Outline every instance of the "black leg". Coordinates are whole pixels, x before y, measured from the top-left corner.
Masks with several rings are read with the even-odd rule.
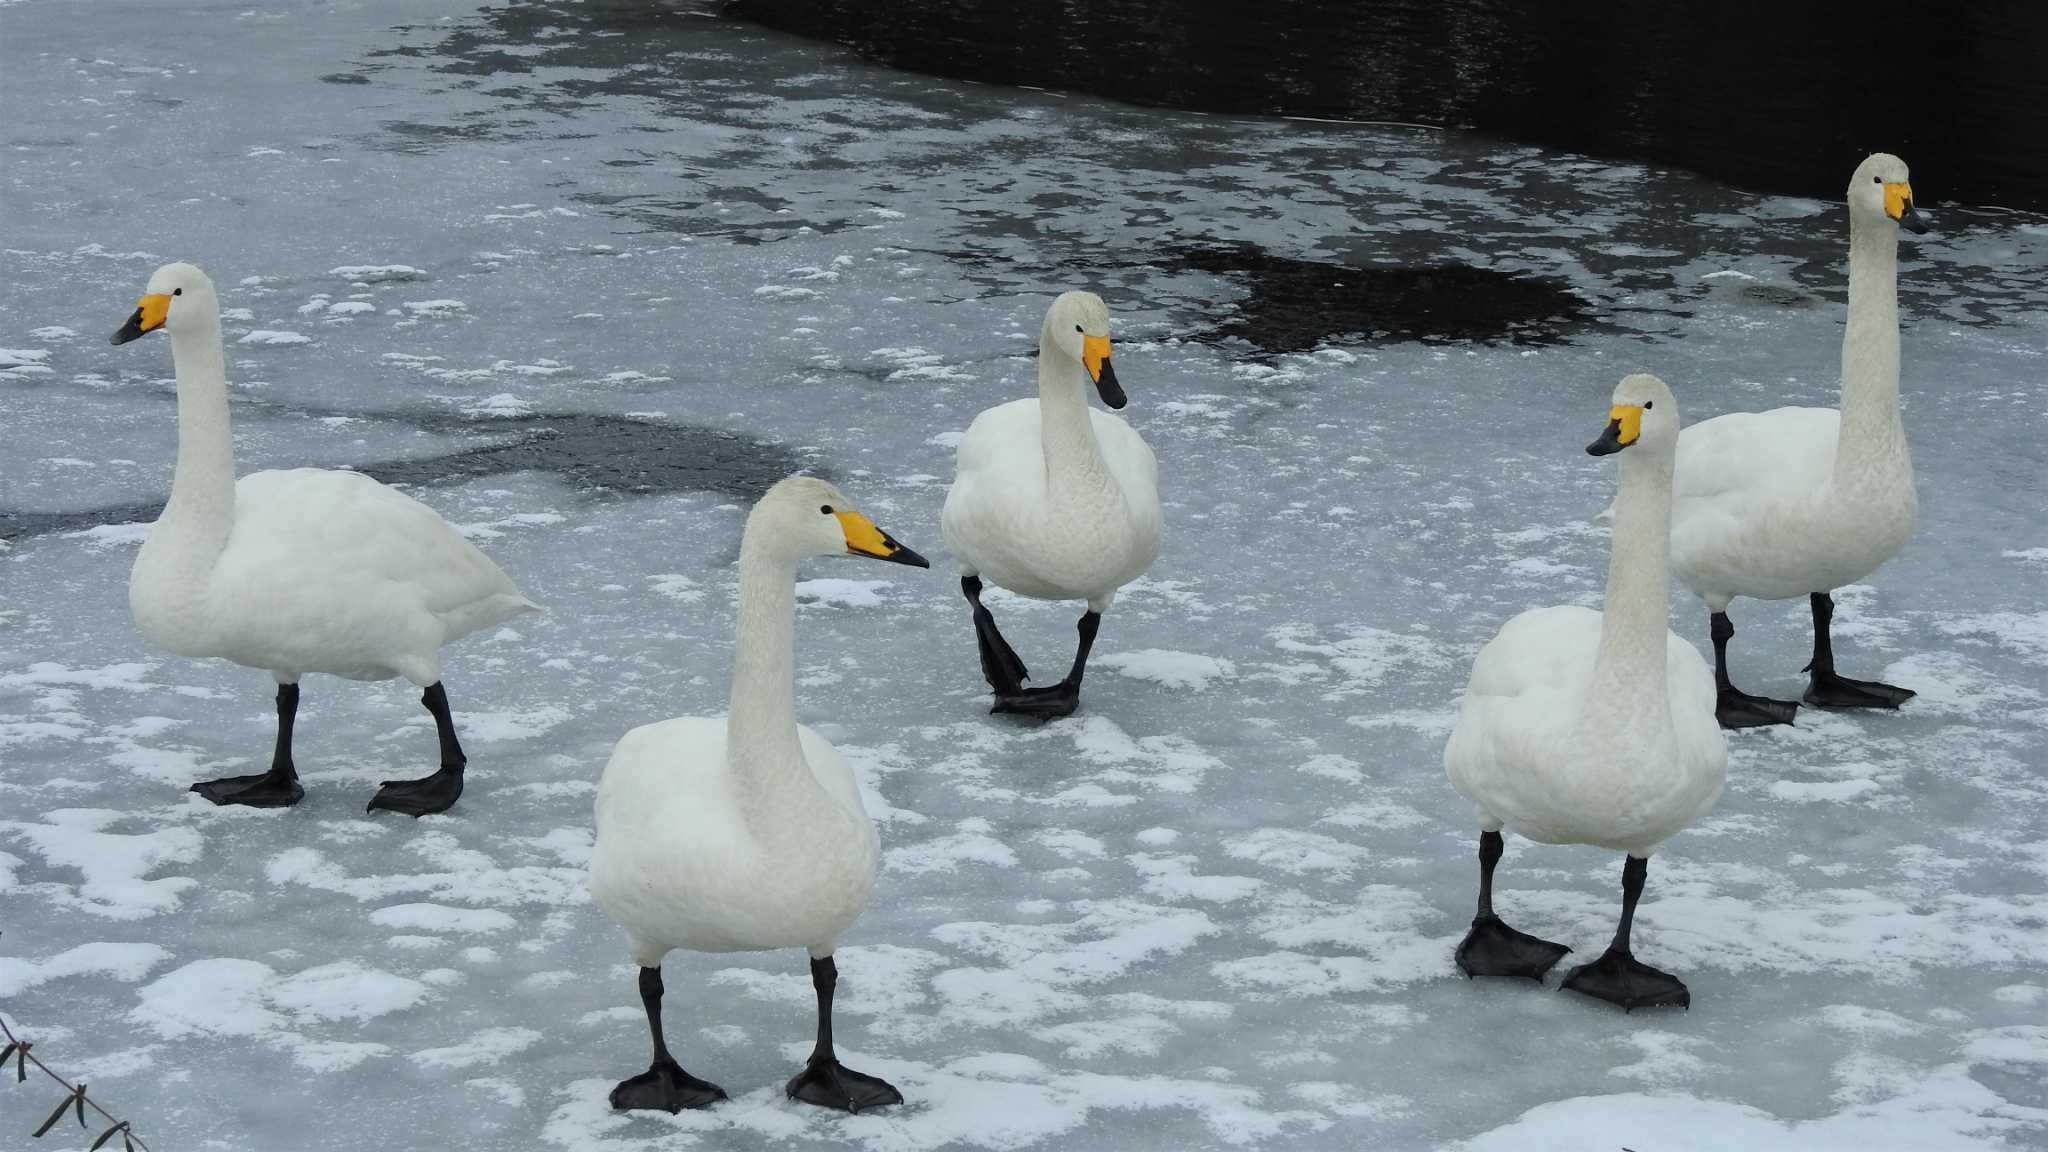
[[[804,1070],[787,1082],[786,1092],[789,1097],[825,1107],[853,1112],[903,1102],[900,1092],[883,1080],[845,1068],[837,1061],[832,1038],[831,1013],[837,977],[835,962],[831,956],[811,959],[811,969],[818,1002],[817,1042]]]
[[[1024,714],[1046,719],[1069,715],[1078,708],[1080,688],[1087,660],[1098,632],[1101,616],[1091,609],[1077,622],[1078,642],[1076,657],[1066,678],[1058,684],[1043,688],[1023,689],[1007,693],[998,690],[991,712]]]
[[[1574,969],[1563,982],[1562,987],[1614,1003],[1631,1012],[1636,1007],[1676,1006],[1689,1008],[1690,992],[1678,978],[1637,961],[1631,954],[1632,919],[1647,876],[1647,858],[1632,856],[1626,858],[1623,880],[1624,904],[1614,940],[1600,958]]]
[[[435,682],[424,691],[422,701],[436,721],[442,768],[431,776],[413,780],[384,782],[365,810],[385,809],[417,817],[447,811],[462,794],[466,759],[457,738],[445,690],[441,682]]]
[[[1716,716],[1722,728],[1731,729],[1793,723],[1797,707],[1796,703],[1749,695],[1734,688],[1727,672],[1726,647],[1735,630],[1725,612],[1712,612],[1710,618],[1710,630],[1715,652],[1715,674],[1717,690]]]
[[[1528,935],[1509,927],[1495,915],[1492,902],[1493,871],[1504,853],[1503,836],[1496,830],[1481,833],[1479,849],[1481,876],[1477,913],[1466,936],[1453,955],[1460,970],[1470,978],[1480,975],[1529,978],[1538,981],[1570,948]]]
[[[1834,605],[1830,593],[1814,593],[1810,597],[1814,628],[1813,658],[1808,667],[1811,677],[1809,687],[1803,698],[1808,705],[1829,708],[1878,708],[1895,709],[1916,695],[1915,691],[1878,682],[1852,680],[1836,675],[1831,643],[1831,623]]]
[[[235,804],[256,807],[289,807],[303,799],[304,790],[298,781],[292,757],[292,737],[299,697],[299,686],[293,683],[279,685],[276,698],[277,718],[277,733],[271,768],[264,773],[196,782],[189,789],[218,805]]]
[[[982,581],[976,576],[963,576],[961,580],[962,591],[972,606],[980,661],[985,678],[997,695],[1021,691],[1022,682],[1029,677],[1028,669],[1002,635],[990,611],[981,602]]]
[[[661,1016],[661,1005],[664,987],[659,967],[642,967],[639,976],[639,989],[647,1015],[653,1043],[653,1061],[648,1071],[617,1084],[609,1097],[614,1110],[655,1109],[676,1113],[686,1108],[702,1108],[727,1096],[720,1086],[690,1076],[673,1058],[666,1047]]]

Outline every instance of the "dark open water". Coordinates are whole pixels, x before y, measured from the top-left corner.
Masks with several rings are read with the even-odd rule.
[[[2043,210],[2048,197],[2048,4],[2004,0],[1943,5],[1870,0],[1852,5],[1744,0],[1716,3],[1593,2],[1529,3],[1512,0],[1262,0],[1258,3],[1163,3],[1158,0],[732,0],[727,11],[782,29],[839,41],[889,65],[952,77],[1090,92],[1135,103],[1223,113],[1405,121],[1468,128],[1556,148],[1684,166],[1743,187],[1833,200],[1842,192],[1842,175],[1870,151],[1893,151],[1912,159],[1920,198]]]

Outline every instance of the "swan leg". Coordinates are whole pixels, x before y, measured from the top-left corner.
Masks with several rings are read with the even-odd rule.
[[[1631,855],[1626,858],[1623,877],[1624,905],[1617,932],[1608,949],[1598,959],[1573,969],[1563,981],[1562,987],[1617,1004],[1629,1012],[1638,1007],[1676,1006],[1689,1008],[1690,992],[1678,978],[1635,960],[1630,949],[1633,915],[1646,878],[1648,859]]]
[[[1912,690],[1878,682],[1847,679],[1836,674],[1831,645],[1831,622],[1834,605],[1829,593],[1815,593],[1810,596],[1814,627],[1814,646],[1813,657],[1806,670],[1811,673],[1810,685],[1803,698],[1808,705],[1827,708],[1878,708],[1895,709],[1917,694]]]
[[[698,1109],[728,1097],[721,1087],[691,1076],[673,1058],[666,1047],[661,1018],[661,1004],[664,988],[659,966],[640,968],[639,989],[647,1014],[654,1047],[653,1061],[648,1071],[618,1083],[608,1098],[614,1110],[655,1109],[676,1113],[684,1109]]]
[[[1793,723],[1798,704],[1743,693],[1733,686],[1728,675],[1726,653],[1727,642],[1734,635],[1734,628],[1726,613],[1717,611],[1710,615],[1710,630],[1715,652],[1715,676],[1717,688],[1716,716],[1721,728],[1732,729]]]
[[[885,1081],[846,1068],[837,1061],[832,1039],[831,1016],[833,995],[837,977],[835,961],[830,955],[810,961],[818,1005],[817,1037],[815,1047],[804,1069],[787,1083],[786,1092],[789,1097],[824,1107],[856,1113],[871,1108],[904,1102],[901,1093]]]
[[[236,804],[255,807],[289,807],[303,799],[304,791],[297,778],[291,750],[292,736],[300,690],[296,683],[279,685],[276,698],[277,716],[277,735],[272,764],[268,772],[192,783],[189,789],[218,805]]]
[[[1055,685],[997,693],[991,713],[1014,713],[1049,719],[1070,715],[1078,708],[1079,694],[1086,663],[1099,628],[1101,614],[1091,609],[1082,617],[1077,626],[1079,638],[1075,660],[1065,679]]]
[[[1469,979],[1479,975],[1528,978],[1540,982],[1547,971],[1569,951],[1568,947],[1525,934],[1506,925],[1495,913],[1491,901],[1493,872],[1505,849],[1499,831],[1483,831],[1480,838],[1481,883],[1476,914],[1469,931],[1455,952],[1456,965]]]
[[[998,694],[1019,691],[1023,681],[1029,677],[1028,669],[998,629],[992,614],[980,601],[982,583],[978,576],[962,576],[961,583],[963,593],[971,603],[981,664],[986,680]]]
[[[439,680],[425,689],[422,700],[436,721],[442,767],[433,775],[421,779],[383,782],[365,810],[385,809],[416,817],[447,811],[462,794],[466,759],[457,739],[445,690]]]

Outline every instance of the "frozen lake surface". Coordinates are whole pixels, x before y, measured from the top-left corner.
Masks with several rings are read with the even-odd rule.
[[[160,1149],[1306,1148],[1952,1150],[2048,1147],[2048,412],[2048,219],[1942,205],[1940,171],[1913,173],[1938,233],[1903,245],[1904,398],[1923,502],[1919,534],[1870,584],[1839,595],[1842,668],[1921,691],[1899,715],[1802,714],[1798,728],[1738,734],[1721,807],[1655,858],[1637,930],[1638,954],[1691,983],[1692,1011],[1630,1015],[1549,988],[1463,981],[1450,962],[1476,892],[1475,826],[1439,764],[1471,653],[1519,609],[1599,596],[1613,466],[1584,456],[1620,375],[1650,369],[1673,383],[1688,416],[1835,399],[1847,243],[1838,204],[1748,195],[1684,175],[1429,131],[1194,116],[892,73],[831,48],[654,5],[242,4],[46,0],[0,5],[0,95],[6,109],[0,348],[0,1010]],[[907,1106],[852,1118],[785,1102],[780,1088],[809,1046],[812,992],[799,954],[670,957],[668,1031],[684,1063],[735,1098],[681,1117],[611,1114],[609,1085],[646,1066],[645,1031],[621,940],[584,892],[593,784],[613,740],[636,723],[724,708],[739,523],[754,492],[799,465],[828,473],[935,571],[820,561],[797,621],[798,706],[862,771],[887,856],[875,904],[842,948],[839,1038],[848,1063],[897,1083]],[[288,813],[211,808],[184,785],[262,764],[273,732],[264,674],[155,652],[128,620],[125,577],[176,448],[167,342],[107,345],[158,263],[198,261],[222,287],[240,466],[353,465],[402,483],[476,538],[550,612],[450,649],[447,684],[472,759],[468,793],[447,817],[365,817],[374,783],[428,768],[430,718],[403,686],[307,680],[296,752],[309,796]],[[1044,304],[1076,285],[1109,299],[1130,420],[1158,450],[1169,527],[1161,560],[1106,616],[1081,713],[1043,727],[987,716],[970,625],[936,530],[956,434],[977,410],[1026,392]],[[1497,899],[1517,927],[1594,953],[1613,931],[1620,863],[1611,853],[1510,842]],[[1810,632],[1803,603],[1735,605],[1737,676],[1750,691],[1796,696]],[[1074,609],[993,599],[1026,660],[1057,668],[1071,651]],[[0,1084],[0,1144],[24,1143],[56,1092]],[[1705,649],[1705,609],[1674,587],[1673,624]]]

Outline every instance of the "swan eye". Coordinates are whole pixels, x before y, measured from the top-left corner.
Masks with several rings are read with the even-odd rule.
[[[1884,183],[1881,176],[1873,176],[1873,183],[1880,184]]]
[[[1076,328],[1076,332],[1079,333],[1085,332],[1083,326],[1077,323]]]
[[[1645,411],[1649,411],[1654,407],[1653,402],[1646,401],[1642,406]]]
[[[820,510],[822,514],[830,515],[834,513],[834,509],[831,505],[827,504],[821,506]]]
[[[172,296],[182,296],[182,288],[178,288],[173,291]]]

